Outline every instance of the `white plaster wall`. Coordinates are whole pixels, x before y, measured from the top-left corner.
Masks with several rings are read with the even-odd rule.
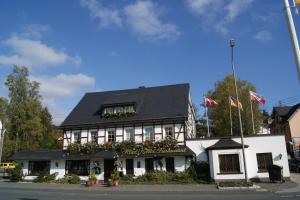
[[[245,137],[244,140],[245,145],[249,145],[249,147],[245,149],[247,169],[249,179],[250,178],[267,178],[269,173],[258,173],[256,153],[272,153],[273,160],[273,164],[278,165],[283,167],[283,177],[290,177],[289,167],[288,164],[288,160],[285,143],[285,137],[282,135],[262,135],[255,137]],[[219,139],[199,139],[197,140],[187,140],[186,144],[194,153],[195,151],[197,161],[201,161],[208,162],[206,150],[204,149],[216,143]],[[218,154],[223,153],[229,153],[235,150],[213,150],[215,151],[209,151],[210,157],[210,162],[211,174],[212,178],[219,179],[233,179],[241,177],[244,177],[244,175],[217,175],[219,169]],[[241,170],[243,173],[243,159],[240,155]],[[236,137],[232,139],[237,142],[241,143],[240,138]],[[242,155],[240,150],[236,150],[241,155]],[[279,158],[281,154],[281,159]]]
[[[140,176],[144,174],[145,174],[145,159],[143,158],[135,158],[134,161],[134,175],[136,176]],[[140,167],[141,168],[137,168],[137,163],[139,160],[141,164]]]
[[[94,166],[95,168],[95,162],[98,162],[99,163],[98,167],[100,167],[101,171],[102,172],[98,175],[96,175],[97,179],[100,180],[104,180],[104,160],[102,159],[98,159],[96,160],[91,160],[90,165],[90,171],[91,173]]]
[[[50,163],[50,174],[52,174],[57,173],[57,177],[55,178],[63,178],[65,174],[65,160],[52,160]],[[57,166],[56,167],[56,162],[59,165]]]
[[[28,164],[29,166],[29,161],[27,160],[22,160],[18,163],[22,163],[23,165],[22,169],[23,173],[25,176],[28,175],[28,166],[29,168]]]

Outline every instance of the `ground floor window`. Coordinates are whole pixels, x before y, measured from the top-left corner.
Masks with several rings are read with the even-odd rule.
[[[166,170],[167,172],[171,172],[174,173],[175,171],[174,161],[174,157],[169,157],[165,158],[166,162]]]
[[[257,158],[258,172],[266,172],[269,166],[273,164],[272,153],[257,153],[256,156]]]
[[[154,162],[153,158],[145,158],[145,168],[146,172],[150,172],[154,171]]]
[[[89,175],[90,163],[90,161],[88,160],[67,160],[66,163],[66,174],[75,174],[81,176],[85,176]]]
[[[126,175],[134,175],[134,163],[133,159],[126,159]]]
[[[50,161],[29,161],[28,172],[29,175],[39,175],[41,173],[45,173],[49,174],[50,172]]]
[[[219,161],[220,173],[240,173],[240,168],[239,155],[237,154],[221,154],[223,155],[219,155]]]

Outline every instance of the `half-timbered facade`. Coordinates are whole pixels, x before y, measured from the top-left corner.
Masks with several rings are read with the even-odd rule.
[[[87,93],[76,106],[61,125],[63,132],[63,149],[46,153],[40,152],[33,154],[31,158],[26,160],[24,155],[29,155],[22,153],[16,154],[14,160],[22,160],[24,172],[29,175],[34,175],[33,171],[38,171],[40,165],[47,169],[52,173],[58,173],[58,177],[62,177],[66,174],[79,174],[84,180],[92,171],[95,172],[99,180],[104,180],[108,178],[114,168],[114,161],[117,159],[121,162],[118,169],[120,173],[128,175],[138,176],[153,170],[163,170],[172,172],[177,171],[184,171],[189,165],[190,160],[194,153],[185,146],[185,140],[195,138],[195,114],[190,95],[189,84],[172,85],[155,87],[141,87],[134,89],[114,91]],[[107,151],[97,152],[93,154],[85,155],[80,154],[74,155],[69,154],[68,150],[68,146],[76,143],[82,146],[88,143],[103,145],[109,143],[120,143],[124,141],[131,141],[135,144],[143,144],[147,141],[157,142],[165,140],[167,138],[171,138],[176,140],[179,151],[167,152],[156,152],[140,154],[129,154],[131,155],[120,154],[114,151]]]

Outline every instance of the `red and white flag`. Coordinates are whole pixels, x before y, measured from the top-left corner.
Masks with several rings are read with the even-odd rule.
[[[249,94],[250,92],[250,98],[252,101],[256,101],[260,104],[265,104],[265,99],[263,98],[264,97],[254,92],[250,91]]]
[[[208,107],[215,107],[220,105],[214,100],[209,97],[206,96],[205,99],[205,106]]]

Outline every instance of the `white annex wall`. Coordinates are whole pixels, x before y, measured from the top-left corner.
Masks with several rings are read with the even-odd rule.
[[[50,174],[57,173],[57,177],[55,178],[63,178],[65,174],[65,160],[52,160],[50,163]]]
[[[256,154],[259,153],[272,153],[273,164],[283,167],[283,177],[290,177],[287,153],[285,143],[285,137],[282,135],[263,135],[255,137],[244,137],[244,144],[249,146],[245,151],[248,176],[250,178],[268,178],[268,173],[258,173],[258,170]],[[218,175],[219,171],[219,166],[218,155],[220,154],[235,153],[239,154],[240,162],[240,166],[241,172],[244,172],[243,165],[242,153],[241,149],[221,150],[210,150],[208,153],[205,149],[210,146],[216,143],[219,139],[199,139],[195,140],[187,140],[186,144],[194,153],[195,151],[197,161],[202,162],[200,161],[207,162],[208,160],[207,155],[209,154],[211,173],[211,177],[215,179],[242,179],[244,176],[244,174],[229,175]],[[231,139],[235,141],[241,143],[241,139],[236,137]]]

